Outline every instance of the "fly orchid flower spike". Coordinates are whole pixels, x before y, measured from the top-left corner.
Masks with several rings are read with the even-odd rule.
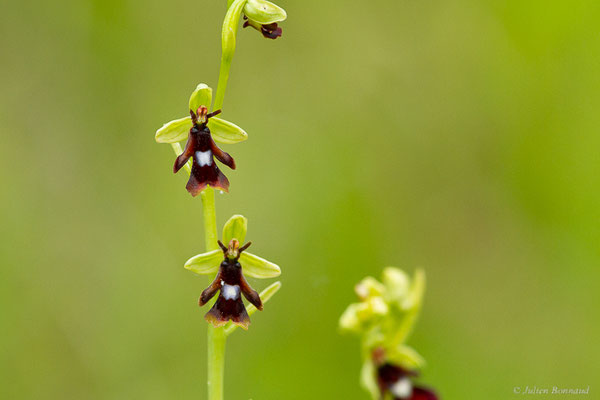
[[[421,270],[417,270],[412,280],[400,269],[389,267],[384,269],[382,282],[368,276],[355,286],[355,291],[360,301],[349,306],[341,316],[339,323],[341,330],[361,335],[363,364],[361,375],[361,384],[371,395],[374,400],[386,399],[403,400],[438,400],[437,395],[429,389],[413,385],[413,380],[426,362],[414,349],[404,344],[413,328],[421,307],[425,286],[425,273]]]
[[[155,138],[158,143],[178,143],[187,138],[187,142],[184,151],[176,158],[173,170],[176,174],[192,157],[192,164],[190,176],[186,188],[192,196],[196,196],[208,186],[228,192],[229,182],[227,178],[220,170],[215,162],[215,158],[232,169],[236,168],[234,159],[227,153],[218,147],[215,141],[227,144],[237,143],[247,139],[247,133],[238,126],[230,122],[216,117],[221,111],[208,112],[212,99],[212,89],[202,82],[190,96],[189,103],[190,116],[168,122],[156,132]]]
[[[202,306],[209,302],[219,290],[219,295],[215,303],[205,316],[206,320],[216,327],[230,323],[225,332],[229,333],[235,329],[234,325],[247,330],[250,323],[249,316],[257,310],[263,310],[263,305],[280,287],[279,281],[268,287],[259,294],[247,282],[245,276],[256,278],[272,278],[281,275],[281,270],[277,265],[245,251],[250,246],[251,242],[241,245],[244,242],[247,230],[247,219],[240,215],[235,215],[225,224],[222,237],[227,246],[219,241],[220,250],[216,250],[198,255],[188,260],[185,264],[185,268],[201,275],[216,274],[215,278],[208,288],[203,291],[199,300],[199,305]],[[246,309],[242,299],[242,294],[251,305]]]
[[[245,5],[243,10],[245,23],[244,21],[243,28],[251,27],[261,33],[265,38],[276,39],[282,35],[282,28],[278,26],[278,22],[284,21],[287,17],[285,10],[278,6],[266,0],[248,0]]]

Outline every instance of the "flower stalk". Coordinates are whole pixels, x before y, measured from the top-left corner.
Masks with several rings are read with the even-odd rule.
[[[244,251],[251,243],[243,245],[247,228],[247,221],[243,216],[235,215],[225,225],[222,238],[227,247],[219,240],[216,223],[215,189],[228,191],[229,181],[216,165],[216,159],[231,168],[236,169],[234,159],[214,142],[233,144],[247,139],[247,133],[237,125],[217,117],[221,113],[236,45],[236,36],[242,15],[262,27],[273,27],[286,18],[285,10],[265,0],[228,0],[228,7],[223,23],[221,40],[222,50],[217,89],[213,105],[211,87],[201,82],[189,98],[189,116],[170,121],[157,131],[155,137],[157,142],[170,144],[177,157],[173,169],[176,174],[183,167],[190,176],[186,188],[192,196],[200,195],[203,207],[203,223],[206,252],[193,257],[186,262],[185,268],[198,274],[217,274],[210,286],[202,292],[199,302],[200,307],[210,302],[211,308],[204,318],[209,322],[207,330],[208,400],[223,400],[226,339],[239,327],[248,329],[251,315],[258,310],[279,290],[281,284],[277,281],[259,293],[250,287],[243,274],[256,278],[271,278],[280,275],[280,268],[267,260]],[[241,294],[250,302],[246,309]],[[181,142],[187,138],[185,149],[181,148]],[[277,37],[281,35],[281,28],[277,28]],[[216,301],[210,301],[219,292]],[[223,254],[219,250],[219,246],[223,249]]]

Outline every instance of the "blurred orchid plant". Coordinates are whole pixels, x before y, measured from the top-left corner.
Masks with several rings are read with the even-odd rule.
[[[412,384],[414,379],[425,363],[424,359],[412,348],[405,344],[414,326],[421,308],[425,287],[425,274],[423,270],[417,270],[413,279],[400,269],[392,267],[384,268],[381,282],[372,277],[366,277],[354,287],[360,301],[349,305],[340,318],[339,325],[342,331],[354,333],[361,337],[363,366],[361,372],[361,386],[371,394],[373,400],[438,400],[437,396],[432,390]]]
[[[176,156],[173,168],[175,173],[184,168],[190,175],[185,189],[193,196],[200,195],[202,202],[206,252],[190,258],[185,264],[185,268],[198,274],[215,276],[212,282],[201,294],[198,305],[203,306],[217,296],[216,300],[204,317],[208,322],[208,400],[223,400],[224,355],[226,339],[238,326],[248,330],[251,315],[257,310],[262,310],[264,305],[279,289],[282,284],[275,282],[258,294],[246,280],[246,276],[256,278],[274,278],[282,273],[278,265],[245,251],[250,246],[250,242],[244,244],[247,230],[247,219],[240,215],[233,215],[224,226],[221,243],[217,234],[214,189],[229,191],[230,182],[216,164],[216,160],[232,169],[237,168],[233,157],[221,149],[216,143],[233,144],[246,140],[248,136],[242,128],[217,116],[221,113],[232,60],[235,52],[237,29],[243,14],[245,20],[244,27],[250,26],[261,32],[264,37],[274,39],[281,36],[282,31],[277,23],[286,19],[286,12],[278,6],[265,0],[229,0],[221,34],[222,53],[217,90],[213,103],[212,88],[201,82],[189,97],[188,107],[189,115],[166,123],[155,133],[155,140],[159,143],[171,144]],[[245,306],[242,296],[251,304]],[[185,140],[186,144],[182,151],[181,142]]]

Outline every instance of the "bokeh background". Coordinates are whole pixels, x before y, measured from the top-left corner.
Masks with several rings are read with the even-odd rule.
[[[219,226],[235,212],[247,215],[254,252],[282,265],[282,289],[245,333],[237,333],[227,342],[226,397],[230,399],[368,399],[357,383],[360,364],[358,339],[337,334],[337,319],[354,297],[352,286],[365,275],[378,276],[384,266],[427,269],[428,285],[422,318],[410,341],[429,361],[421,380],[437,388],[445,399],[514,399],[513,387],[590,387],[590,400],[599,392],[600,166],[600,3],[596,1],[363,1],[281,0],[289,15],[282,39],[268,41],[252,30],[241,30],[223,114],[249,132],[249,141],[224,148],[236,158],[239,170],[227,172],[232,184],[230,194],[217,196]],[[200,81],[216,87],[220,53],[220,29],[226,1],[67,0],[60,2],[22,0],[3,3],[0,18],[0,97],[1,261],[0,398],[7,399],[205,399],[205,311],[195,302],[208,281],[181,268],[187,258],[203,250],[201,203],[185,192],[185,174],[172,175],[173,154],[169,146],[154,144],[154,131],[165,122],[186,114],[188,95]],[[258,290],[271,282],[252,281]]]

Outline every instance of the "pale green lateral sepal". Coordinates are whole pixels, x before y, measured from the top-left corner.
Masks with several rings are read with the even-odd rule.
[[[339,320],[339,326],[342,331],[356,332],[360,332],[362,324],[358,316],[359,309],[362,305],[358,303],[354,303],[349,305],[346,309],[341,316]]]
[[[217,272],[221,262],[223,259],[223,254],[221,250],[214,250],[209,252],[200,254],[195,256],[191,258],[185,263],[184,268],[201,275],[211,274],[215,274]]]
[[[244,241],[246,236],[248,220],[244,216],[240,215],[234,215],[228,220],[224,226],[222,238],[223,238],[223,243],[227,246],[232,239],[237,239],[240,244],[244,244]]]
[[[394,267],[387,267],[383,270],[382,277],[383,283],[386,289],[385,296],[387,301],[395,303],[400,307],[403,307],[404,300],[408,297],[409,293],[410,281],[409,276],[403,271]]]
[[[258,294],[263,304],[267,303],[271,298],[281,287],[281,282],[278,281],[270,285]],[[224,327],[226,335],[229,335],[239,327],[229,321],[225,328]],[[249,304],[246,309],[249,316],[255,313],[257,309],[253,304]]]
[[[204,83],[200,83],[191,95],[189,101],[189,107],[191,111],[196,112],[200,106],[205,106],[209,110],[212,100],[212,89],[205,84]]]
[[[385,286],[378,281],[372,277],[366,277],[355,286],[355,291],[361,300],[365,300],[370,297],[375,296],[381,296],[385,291]]]
[[[266,0],[248,0],[244,8],[244,13],[248,18],[261,24],[268,24],[285,20],[287,17],[285,10],[278,6]]]
[[[158,143],[173,143],[182,141],[186,139],[191,128],[192,124],[191,118],[190,116],[178,119],[169,122],[165,124],[156,132],[155,139]]]
[[[425,273],[423,269],[416,269],[410,288],[410,290],[403,303],[402,304],[402,308],[406,310],[420,310],[425,291],[426,281]]]
[[[242,266],[243,275],[255,278],[273,278],[278,276],[281,274],[281,270],[279,266],[253,254],[245,252],[243,252],[240,257],[239,261]]]
[[[366,360],[363,364],[361,371],[360,381],[361,385],[371,396],[373,400],[380,400],[379,388],[375,379],[375,366],[371,360]]]
[[[390,345],[399,345],[405,342],[411,333],[417,320],[422,306],[422,302],[425,290],[426,283],[425,272],[421,269],[417,269],[413,278],[408,295],[402,303],[401,307],[405,312],[404,316],[397,328],[396,332],[390,342]]]
[[[395,348],[389,349],[386,352],[386,359],[394,364],[399,365],[408,370],[415,371],[420,370],[424,367],[426,363],[423,357],[415,350],[409,346],[405,345],[400,345]]]
[[[246,140],[248,136],[244,130],[238,126],[230,122],[216,117],[211,117],[207,124],[211,132],[213,139],[218,142],[226,144],[232,144],[240,142]]]

